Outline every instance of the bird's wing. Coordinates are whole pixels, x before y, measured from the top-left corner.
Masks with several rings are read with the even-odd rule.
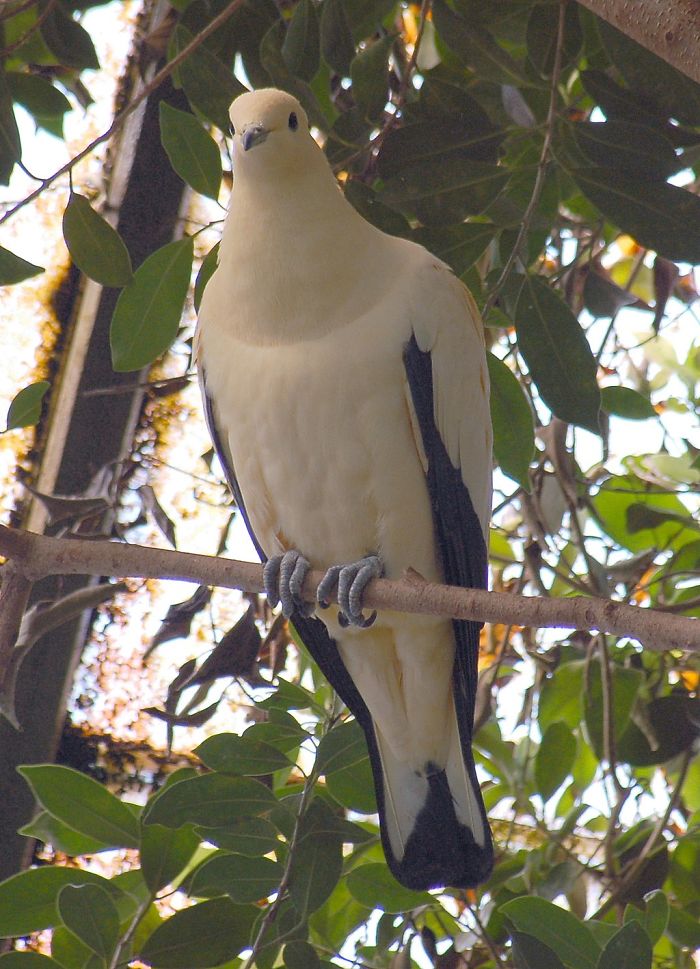
[[[420,433],[415,446],[425,455],[427,480],[445,583],[459,586],[485,588],[487,584],[487,549],[486,540],[491,497],[491,430],[488,376],[483,350],[483,336],[478,311],[469,293],[443,264],[434,264],[440,274],[439,285],[425,294],[425,305],[419,317],[413,320],[413,334],[405,349],[404,358],[409,392],[409,405],[415,410],[414,433]],[[454,673],[454,692],[462,745],[470,746],[476,693],[479,634],[481,624],[477,622],[453,621],[457,649]]]
[[[373,735],[372,720],[366,705],[340,657],[335,640],[331,638],[324,623],[319,619],[296,614],[291,620],[300,638],[333,688],[342,698],[359,723]],[[225,436],[218,432],[214,406],[206,386],[206,374],[200,362],[199,377],[204,405],[204,416],[210,436],[238,509],[243,519],[252,542],[262,562],[266,562],[266,556],[254,532],[235,473],[229,449],[225,442]]]

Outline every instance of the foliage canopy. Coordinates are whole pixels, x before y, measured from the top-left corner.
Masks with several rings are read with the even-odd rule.
[[[193,192],[217,199],[226,167],[227,108],[244,84],[284,87],[303,102],[352,205],[384,231],[416,239],[446,261],[471,289],[483,310],[487,330],[498,477],[491,554],[494,587],[556,597],[584,593],[700,616],[699,452],[687,438],[699,404],[700,344],[694,334],[694,265],[700,263],[700,87],[578,4],[527,0],[435,0],[420,6],[388,0],[238,0],[171,0],[165,58],[175,58],[230,6],[234,12],[172,72],[191,110],[160,104],[161,136],[171,166]],[[36,867],[0,884],[0,936],[12,938],[53,929],[50,957],[22,950],[0,956],[0,967],[117,967],[135,959],[159,969],[347,964],[402,969],[419,950],[436,966],[603,969],[693,966],[691,950],[700,945],[700,766],[691,759],[700,724],[697,659],[641,651],[633,641],[580,632],[564,638],[494,625],[482,639],[486,690],[523,704],[507,730],[485,702],[474,743],[499,852],[495,873],[477,893],[415,894],[395,884],[381,855],[365,743],[305,654],[268,688],[255,691],[258,720],[241,735],[210,736],[196,750],[201,766],[179,770],[139,809],[65,765],[32,765],[21,770],[41,809],[24,833],[73,858],[115,849],[138,850],[139,863],[108,879],[82,867]],[[78,269],[100,284],[121,289],[110,331],[113,368],[122,371],[146,368],[171,347],[190,296],[195,246],[191,236],[167,243],[138,266],[95,202],[71,190],[62,225],[66,244]],[[0,184],[6,184],[23,153],[12,102],[55,136],[99,61],[84,15],[93,1],[12,2],[0,11]],[[42,380],[17,394],[7,428],[36,423],[50,387]],[[0,285],[20,284],[43,269],[0,248]],[[228,648],[261,641],[250,612],[231,633]],[[203,724],[211,708],[181,712],[175,687],[169,723]],[[168,912],[159,901],[174,890],[197,903]],[[197,269],[195,304],[215,264],[210,254]],[[177,629],[207,603],[201,595]],[[194,661],[182,681],[193,684]]]

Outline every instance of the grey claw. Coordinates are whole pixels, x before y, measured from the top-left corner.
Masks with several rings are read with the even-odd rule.
[[[376,611],[365,617],[362,610],[362,598],[365,588],[373,578],[381,576],[383,571],[382,564],[378,556],[367,556],[363,560],[341,567],[338,576],[338,600],[340,608],[339,620],[342,626],[344,620],[348,623],[364,629],[372,625],[376,618]]]
[[[265,589],[269,601],[272,608],[281,601],[282,613],[287,618],[291,618],[294,613],[300,613],[305,616],[311,615],[313,611],[313,606],[304,602],[302,595],[303,584],[310,567],[309,563],[297,550],[289,550],[282,555],[274,556],[265,563],[263,574]]]
[[[329,568],[319,585],[317,591],[316,596],[319,607],[323,609],[328,609],[330,605],[330,601],[328,597],[338,583],[338,578],[342,567],[337,565]]]
[[[284,555],[278,555],[272,557],[265,562],[263,568],[263,578],[265,593],[271,608],[275,608],[280,601],[279,588],[279,584],[280,566]]]

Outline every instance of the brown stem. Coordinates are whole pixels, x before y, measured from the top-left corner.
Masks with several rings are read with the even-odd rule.
[[[636,638],[652,651],[679,649],[700,652],[700,624],[697,619],[593,597],[541,598],[440,585],[412,577],[394,581],[375,579],[367,587],[364,601],[367,608],[390,609],[411,613],[545,628],[594,629],[616,635]],[[48,537],[0,525],[0,553],[14,559],[16,568],[29,578],[59,574],[84,574],[106,576],[175,579],[258,593],[263,590],[261,565],[192,553],[83,539]],[[304,597],[312,602],[324,572],[312,571],[304,585]]]
[[[687,749],[683,755],[678,778],[663,816],[659,818],[643,847],[628,868],[623,871],[622,879],[615,890],[590,919],[599,919],[613,906],[623,900],[634,883],[644,865],[660,839],[668,823],[671,814],[677,806],[690,764],[694,757],[693,747]]]
[[[486,320],[520,255],[544,186],[555,126],[558,85],[561,69],[566,5],[569,0],[560,0],[559,16],[554,64],[552,74],[549,105],[545,128],[545,134],[542,149],[538,163],[537,172],[531,198],[525,211],[515,243],[508,259],[485,304],[482,316]]]

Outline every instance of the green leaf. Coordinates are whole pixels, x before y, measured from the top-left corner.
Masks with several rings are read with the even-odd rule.
[[[616,169],[597,167],[575,169],[571,172],[584,194],[599,208],[603,215],[625,232],[634,237],[641,245],[652,249],[672,261],[685,261],[693,264],[700,263],[700,199],[689,191],[655,180],[629,175]]]
[[[633,92],[623,87],[602,71],[594,69],[581,71],[581,81],[586,92],[602,109],[607,118],[627,120],[638,124],[641,118],[647,118],[650,126],[653,122],[661,123],[659,111],[649,104],[647,100]]]
[[[623,386],[609,386],[601,389],[601,406],[603,410],[610,414],[630,420],[645,420],[657,416],[656,412],[649,399],[633,389]]]
[[[404,237],[410,237],[411,229],[406,219],[399,213],[383,204],[372,188],[359,180],[350,179],[345,182],[344,189],[345,196],[357,211],[369,222],[388,234]]]
[[[623,667],[613,662],[610,667],[612,694],[613,731],[616,738],[620,737],[629,724],[631,715],[644,680],[644,673],[640,670]],[[584,697],[585,716],[588,738],[595,753],[600,759],[604,755],[603,720],[603,692],[600,661],[595,660],[589,664],[587,686]]]
[[[384,140],[377,161],[379,173],[385,179],[395,176],[414,165],[432,164],[438,166],[448,159],[471,159],[483,162],[495,162],[497,146],[501,136],[489,122],[467,115],[465,119],[451,117],[441,118],[411,124],[391,130]]]
[[[502,471],[530,491],[529,468],[535,450],[533,414],[528,401],[516,377],[505,363],[489,352],[487,358],[491,386],[490,405],[494,436],[494,451]]]
[[[0,70],[0,185],[8,185],[15,163],[21,159],[21,146],[19,133],[13,109],[12,99],[4,71]]]
[[[636,302],[636,297],[626,290],[619,286],[610,278],[598,271],[593,265],[589,265],[585,274],[583,290],[583,299],[585,308],[596,318],[612,318],[622,307],[632,305]]]
[[[513,946],[513,958],[515,969],[564,969],[564,965],[554,951],[534,936],[512,930],[511,935]]]
[[[200,838],[189,828],[172,829],[158,824],[143,825],[140,853],[141,868],[147,885],[153,893],[170,884],[180,875],[192,857],[200,842]]]
[[[175,828],[191,823],[208,827],[222,827],[235,818],[255,816],[269,812],[278,803],[270,790],[260,782],[250,779],[218,774],[205,774],[193,778],[180,781],[163,790],[147,807],[144,819],[146,824],[156,823]]]
[[[6,249],[0,246],[0,286],[12,285],[37,275],[45,271],[43,267],[31,263],[25,260]]]
[[[161,100],[159,111],[161,138],[162,144],[174,170],[188,185],[201,194],[216,200],[218,197],[222,174],[220,151],[217,144],[192,114],[175,108]]]
[[[338,724],[334,728],[324,735],[318,748],[315,766],[318,773],[328,775],[336,771],[347,769],[357,765],[369,757],[364,734],[355,720],[347,720]]]
[[[268,721],[252,725],[244,731],[243,737],[257,741],[262,741],[276,747],[284,753],[288,753],[298,748],[304,740],[308,739],[309,735],[300,725],[298,721],[287,712],[272,708],[268,713]]]
[[[16,951],[0,955],[0,965],[1,969],[66,969],[63,965],[52,958],[33,951]]]
[[[656,697],[643,707],[644,731],[634,722],[628,722],[618,739],[617,754],[619,759],[636,767],[648,767],[667,762],[692,746],[700,733],[700,699],[681,694],[672,694],[662,697]]]
[[[51,939],[51,948],[52,956],[61,966],[79,969],[104,969],[104,963],[71,932],[59,924],[52,932]]]
[[[62,6],[58,4],[52,7],[48,15],[41,24],[40,29],[44,41],[61,66],[81,71],[85,69],[98,70],[100,65],[90,34],[76,21],[70,16]]]
[[[663,113],[681,121],[694,125],[700,124],[700,85],[671,66],[661,58],[612,26],[601,18],[597,21],[598,31],[614,65],[634,92],[652,99]]]
[[[645,906],[645,914],[644,925],[653,947],[661,939],[665,932],[668,924],[670,908],[668,898],[662,890],[655,890],[644,896]]]
[[[449,265],[457,275],[461,275],[471,268],[484,252],[488,246],[498,235],[499,229],[490,222],[480,222],[476,223],[466,223],[438,228],[419,227],[412,233],[411,238],[426,248]]]
[[[288,888],[291,900],[299,914],[304,917],[319,908],[331,894],[340,877],[342,866],[342,839],[333,831],[328,831],[327,816],[332,812],[321,800],[314,800],[300,821],[296,842],[293,849]]]
[[[178,912],[160,925],[146,941],[138,956],[155,969],[208,969],[222,964],[234,958],[248,945],[251,927],[256,911],[253,907],[236,905],[226,896],[201,903]]]
[[[585,664],[583,660],[565,663],[559,666],[543,685],[538,710],[538,719],[541,731],[545,732],[551,724],[560,721],[564,723],[572,730],[577,727],[582,718],[583,706],[583,681]]]
[[[19,833],[26,837],[35,838],[70,856],[92,854],[105,850],[109,845],[97,839],[87,837],[77,832],[45,811],[42,811],[28,824],[19,829]]]
[[[81,869],[52,867],[28,869],[13,876],[0,883],[0,938],[18,937],[49,928],[61,921],[56,907],[59,893],[65,885],[81,885],[90,884],[101,885],[115,900],[123,894],[115,885],[98,875]]]
[[[140,831],[138,819],[126,805],[95,780],[71,768],[60,765],[19,766],[18,771],[30,785],[37,800],[52,815],[78,832],[100,841],[107,846],[128,848],[139,847]]]
[[[500,906],[500,911],[520,931],[533,936],[557,953],[563,962],[572,969],[595,969],[600,951],[600,947],[586,925],[578,920],[573,914],[541,898],[533,897],[519,897]]]
[[[20,104],[31,114],[37,123],[52,133],[56,133],[56,126],[58,123],[58,134],[62,133],[63,115],[72,109],[72,105],[65,95],[46,79],[36,74],[8,72],[7,80],[12,97],[15,102]]]
[[[320,31],[320,44],[324,59],[331,68],[343,76],[349,76],[351,63],[355,55],[355,47],[347,14],[345,0],[324,0],[321,10]]]
[[[321,969],[321,963],[317,954],[313,947],[303,940],[298,940],[286,944],[283,953],[283,961],[286,969]]]
[[[415,892],[400,885],[394,878],[386,864],[382,863],[372,863],[355,867],[347,877],[347,886],[352,896],[369,909],[379,908],[386,912],[397,913],[409,911],[431,902],[432,898],[427,892]]]
[[[163,246],[150,255],[135,272],[133,280],[120,294],[111,323],[110,338],[113,367],[118,372],[137,370],[147,366],[170,347],[177,333],[190,279],[193,256],[193,239],[189,237]]]
[[[668,938],[676,945],[695,951],[700,947],[700,923],[697,918],[693,916],[683,909],[672,906],[669,913],[669,920],[667,932]]]
[[[113,952],[119,937],[119,918],[117,910],[111,897],[103,888],[95,884],[87,884],[81,886],[67,885],[62,888],[58,896],[58,910],[65,927],[74,933],[82,942],[103,959],[107,959]]]
[[[188,884],[188,893],[196,897],[209,897],[227,894],[236,903],[256,902],[267,897],[277,890],[283,876],[283,868],[279,863],[263,857],[250,858],[238,854],[218,854],[206,861],[196,869]]]
[[[43,399],[50,387],[49,381],[38,381],[24,388],[15,396],[10,405],[7,416],[6,430],[29,426],[37,423],[41,415],[41,408]]]
[[[577,122],[570,127],[579,148],[593,164],[647,177],[655,177],[663,181],[678,168],[679,160],[671,143],[664,135],[648,126],[620,120],[611,120],[604,122]]]
[[[193,751],[211,770],[240,775],[264,775],[290,766],[290,760],[280,750],[262,741],[230,733],[223,733],[208,738]]]
[[[571,730],[565,723],[559,721],[550,724],[544,734],[535,759],[535,777],[537,792],[541,794],[544,800],[548,800],[560,786],[570,773],[575,759],[577,746],[576,739]]]
[[[312,0],[300,0],[296,7],[288,25],[281,51],[284,60],[291,73],[306,81],[312,80],[318,71],[320,60],[320,40],[318,19],[315,6]]]
[[[544,280],[536,276],[527,275],[524,281],[517,304],[515,314],[518,345],[544,402],[557,417],[566,422],[579,425],[595,433],[599,433],[600,392],[596,380],[596,363],[585,335],[575,316],[564,302]]]
[[[275,709],[285,711],[293,709],[301,710],[317,708],[312,694],[299,685],[280,678],[277,684],[277,688],[274,692],[258,703],[261,708],[265,710]],[[319,712],[324,712],[319,707]]]
[[[506,186],[509,176],[504,168],[468,159],[450,156],[442,161],[436,169],[433,160],[411,165],[398,174],[387,179],[379,198],[387,204],[409,214],[413,211],[424,225],[442,226],[453,223],[461,223],[467,216],[479,214],[493,202]]]
[[[548,6],[537,4],[533,9],[528,21],[526,37],[528,56],[537,73],[544,77],[550,77],[553,71],[556,53],[559,21],[559,7],[553,4]],[[562,65],[568,65],[578,54],[582,41],[582,33],[576,5],[568,5],[565,9],[565,18],[561,59]]]
[[[228,112],[231,102],[247,89],[209,48],[200,44],[178,68],[177,76],[192,107],[219,128],[223,133],[228,133],[230,121]],[[192,33],[179,24],[174,33],[175,53],[179,53],[194,39]]]
[[[598,493],[593,499],[592,505],[601,526],[613,540],[633,552],[643,552],[653,548],[665,549],[670,547],[676,549],[697,537],[690,528],[684,528],[676,521],[650,521],[650,527],[630,532],[628,525],[628,511],[631,506],[640,504],[651,510],[687,518],[689,514],[688,510],[675,494],[661,490],[657,485],[653,487],[632,474],[609,477],[602,485]]]
[[[202,261],[196,279],[194,289],[194,304],[195,312],[199,312],[201,301],[207,284],[215,271],[217,267],[220,243],[218,241],[209,251]]]
[[[127,285],[133,279],[130,256],[124,242],[114,228],[92,208],[87,198],[72,192],[63,217],[63,233],[66,244],[73,260],[77,267],[88,276],[104,286],[119,287]]]
[[[388,58],[395,40],[390,34],[374,41],[355,56],[350,66],[350,75],[352,79],[352,91],[354,99],[364,117],[373,120],[380,118],[389,97]]]
[[[652,961],[652,946],[648,935],[640,923],[635,920],[627,923],[611,938],[602,951],[596,964],[596,969],[651,969]]]
[[[519,87],[527,83],[520,67],[512,57],[498,44],[490,33],[472,22],[468,22],[450,9],[444,0],[433,0],[433,22],[438,33],[448,48],[455,53],[465,65],[472,69],[481,81],[487,81]]]
[[[279,847],[279,840],[276,827],[264,818],[241,818],[232,820],[224,827],[196,827],[199,836],[220,848],[250,857],[264,855]]]

